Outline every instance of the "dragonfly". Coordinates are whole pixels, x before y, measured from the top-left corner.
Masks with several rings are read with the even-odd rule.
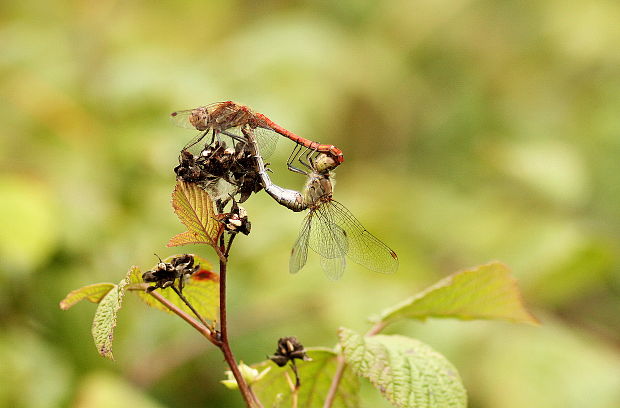
[[[343,152],[334,145],[322,144],[302,137],[278,125],[264,115],[254,111],[250,108],[232,101],[224,101],[210,104],[191,109],[172,112],[171,117],[179,126],[196,129],[201,132],[196,139],[188,144],[188,148],[199,142],[211,131],[213,139],[223,134],[239,141],[249,142],[245,138],[241,129],[248,126],[253,129],[253,133],[259,146],[262,157],[269,157],[275,149],[279,135],[288,138],[297,144],[287,160],[287,167],[292,171],[306,174],[308,170],[300,169],[293,164],[296,160],[307,169],[312,158],[322,153],[332,158],[335,163],[340,164],[344,161]]]
[[[246,131],[253,148],[260,178],[266,192],[280,204],[296,212],[309,210],[303,221],[299,235],[292,249],[289,264],[289,273],[297,273],[306,265],[309,248],[320,255],[322,268],[329,279],[336,280],[343,275],[348,259],[372,271],[382,273],[394,273],[398,267],[398,257],[394,251],[364,228],[351,212],[343,205],[332,198],[333,192],[332,171],[337,165],[333,158],[322,153],[310,163],[312,170],[307,172],[307,182],[302,192],[280,187],[273,183],[266,171],[255,139],[251,137],[251,132]]]

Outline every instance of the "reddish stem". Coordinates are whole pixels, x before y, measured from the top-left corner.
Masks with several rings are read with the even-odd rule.
[[[220,259],[219,265],[220,273],[220,326],[219,339],[220,343],[219,347],[223,354],[226,361],[229,366],[238,385],[243,398],[247,406],[251,408],[256,407],[262,407],[262,406],[244,379],[239,369],[235,358],[230,347],[228,339],[226,307],[226,288],[227,266],[227,259]],[[232,240],[229,243],[229,247],[225,250],[222,244],[220,248],[220,252],[228,254]]]
[[[164,297],[157,291],[153,291],[148,293],[172,312],[176,314],[192,326],[212,343],[220,348],[220,343],[213,335],[213,334],[209,328],[203,325],[177,306],[172,303]],[[139,288],[134,289],[130,288],[130,290],[144,290],[144,288],[137,289]]]

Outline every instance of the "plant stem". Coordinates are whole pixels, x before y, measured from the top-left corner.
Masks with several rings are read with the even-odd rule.
[[[324,408],[330,408],[334,401],[337,391],[340,382],[343,374],[346,367],[346,363],[343,356],[341,351],[338,355],[338,362],[336,370],[325,401],[323,407]],[[382,331],[387,325],[385,322],[379,321],[366,333],[365,337],[370,337],[375,335]]]
[[[336,371],[333,378],[326,398],[324,403],[323,408],[330,408],[334,401],[337,391],[340,382],[346,366],[343,354],[339,354],[337,358],[338,363],[337,366]]]
[[[209,325],[204,318],[195,309],[187,299],[178,288],[173,285],[171,287],[179,297],[188,307],[200,321],[205,327],[209,327]]]
[[[227,258],[220,259],[219,265],[220,273],[220,326],[219,339],[220,343],[219,347],[224,355],[225,360],[229,366],[238,385],[243,398],[247,406],[251,408],[256,407],[262,407],[262,406],[242,376],[237,364],[236,360],[229,345],[227,328],[226,291],[227,263]],[[224,252],[223,238],[221,241],[220,251],[224,253],[228,253],[230,249],[230,241],[228,247]]]
[[[382,331],[387,325],[387,323],[382,321],[379,321],[367,332],[365,336],[368,337],[370,337],[375,335]]]
[[[233,241],[236,236],[236,234],[232,234],[230,238],[226,247],[226,249],[224,253],[225,258],[228,259],[229,254],[232,244]]]
[[[288,372],[283,373],[291,391],[292,399],[292,401],[291,408],[297,408],[298,406],[298,394],[299,386],[293,383]]]
[[[184,311],[177,306],[172,303],[156,291],[153,291],[148,293],[172,312],[176,314],[188,323],[193,327],[205,337],[213,344],[220,347],[220,343],[214,336],[210,329],[198,322],[192,317]],[[144,290],[144,288],[138,289],[137,287],[136,289],[130,288],[130,290]]]

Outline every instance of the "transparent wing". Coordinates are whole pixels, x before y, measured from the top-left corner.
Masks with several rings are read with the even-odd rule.
[[[264,158],[270,157],[274,152],[276,148],[279,136],[277,133],[272,130],[267,129],[263,128],[256,128],[255,133],[260,152],[260,155]]]
[[[346,233],[335,221],[333,212],[329,210],[330,205],[327,201],[311,211],[309,216],[312,216],[312,226],[309,243],[310,248],[323,257],[328,258],[335,258],[345,256],[347,252],[348,246]]]
[[[335,280],[340,278],[344,272],[346,264],[345,258],[348,247],[346,232],[335,223],[333,217],[333,213],[328,210],[329,203],[324,203],[310,212],[309,217],[312,217],[309,244],[310,248],[321,256],[321,265],[325,273],[330,279]]]
[[[291,256],[289,260],[289,273],[297,273],[303,268],[307,261],[308,245],[308,241],[310,233],[312,216],[310,212],[304,219],[300,233],[297,240],[294,245],[291,252]]]
[[[214,181],[206,183],[204,188],[213,200],[226,200],[231,196],[236,195],[240,188],[220,178]]]
[[[398,267],[398,259],[396,253],[385,244],[365,229],[349,210],[337,201],[332,200],[321,206],[322,211],[327,214],[327,218],[340,227],[347,239],[348,243],[346,254],[351,260],[375,272],[384,273],[392,273],[396,271]]]
[[[181,110],[173,112],[169,115],[171,120],[176,126],[184,128],[192,129],[196,130],[189,120],[189,117],[194,109],[189,109],[187,110]]]
[[[258,146],[259,152],[258,152],[261,157],[266,158],[272,155],[276,148],[278,139],[279,137],[277,133],[271,130],[264,128],[256,128],[252,130]],[[224,134],[228,135],[239,141],[242,140],[246,140],[246,136],[242,133],[241,127],[233,127],[223,130]]]
[[[346,267],[346,261],[344,256],[340,257],[334,258],[329,258],[321,257],[321,266],[326,276],[331,280],[336,280],[340,279],[343,274]]]
[[[206,131],[202,131],[200,132],[188,142],[186,144],[183,148],[183,150],[195,150],[200,148],[200,147],[199,143],[204,140],[207,135],[208,135],[209,131],[208,130]]]

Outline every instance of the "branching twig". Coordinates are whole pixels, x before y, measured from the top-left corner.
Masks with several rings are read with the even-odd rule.
[[[291,391],[292,399],[292,401],[291,408],[297,408],[298,406],[298,392],[299,388],[298,381],[298,377],[295,385],[293,382],[290,377],[288,372],[285,371],[284,374],[287,382]]]
[[[229,254],[232,244],[233,241],[236,236],[236,234],[232,234],[229,240],[224,253],[224,256],[227,260],[229,255]]]
[[[203,316],[199,314],[187,299],[177,287],[173,285],[171,285],[171,287],[179,297],[188,307],[200,321],[205,327],[210,327],[210,326],[206,321]]]
[[[212,343],[220,348],[220,342],[214,337],[214,333],[206,326],[197,321],[184,311],[177,306],[172,303],[156,291],[153,291],[148,293],[172,312],[176,314],[192,326]],[[135,287],[137,288],[129,288],[129,290],[139,290],[143,292],[144,288]]]

